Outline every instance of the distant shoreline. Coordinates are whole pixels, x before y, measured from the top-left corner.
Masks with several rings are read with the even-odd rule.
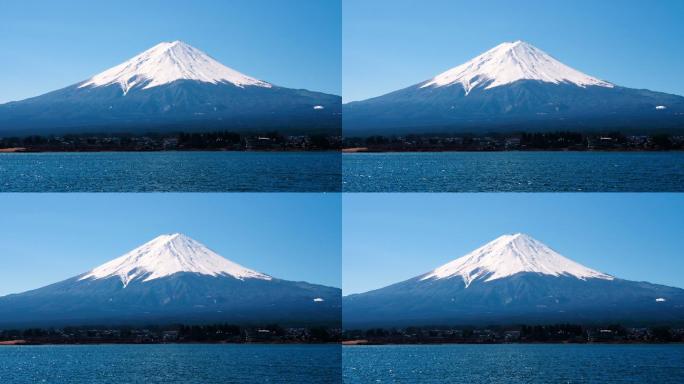
[[[64,343],[34,342],[23,340],[14,340],[10,341],[0,341],[0,349],[4,346],[86,346],[113,345],[336,345],[348,347],[367,346],[424,346],[447,345],[684,345],[684,342],[621,342],[617,341],[613,342],[606,341],[586,342],[445,342],[423,343],[397,343],[365,342],[362,340],[347,340],[340,342],[312,342],[308,343],[296,342],[153,342],[149,343],[135,342],[103,342],[81,343]]]
[[[445,133],[393,135],[379,135],[363,137],[354,137],[344,136],[341,145],[343,152],[456,152],[543,151],[659,151],[684,150],[684,134],[632,134],[616,131],[602,133],[598,132],[555,131],[547,132],[528,132],[522,131],[507,133],[471,133],[453,134]]]
[[[276,131],[249,134],[226,131],[209,131],[205,132],[182,132],[160,133],[151,132],[143,134],[121,133],[107,133],[91,134],[87,133],[56,135],[33,135],[18,137],[0,136],[0,151],[9,152],[81,152],[126,151],[141,152],[156,151],[320,151],[339,150],[342,146],[342,136],[333,134],[311,134],[289,135],[281,134]]]
[[[450,342],[416,343],[366,342],[362,342],[365,340],[346,340],[341,342],[341,345],[346,346],[392,346],[415,345],[422,345],[426,346],[435,345],[684,345],[684,342],[677,341],[671,342],[661,342],[613,341],[574,342],[551,341],[549,342],[481,342]]]
[[[191,152],[207,152],[260,153],[339,153],[339,150],[326,149],[314,150],[303,150],[299,149],[285,150],[280,149],[276,150],[259,149],[247,150],[212,149],[184,149],[162,150],[118,150],[114,149],[92,150],[41,150],[22,148],[0,148],[0,153],[19,153],[23,154],[34,153],[154,153]]]
[[[579,152],[592,153],[656,153],[679,152],[684,152],[684,149],[600,149],[593,149],[589,150],[585,149],[527,149],[505,150],[477,150],[467,149],[461,150],[455,149],[433,150],[421,150],[411,149],[403,150],[393,149],[389,150],[362,148],[344,148],[340,151],[344,154],[363,154],[384,153],[393,154],[410,153],[514,153],[537,152],[555,152],[559,153],[564,152],[581,153]]]
[[[35,342],[24,340],[13,340],[9,341],[0,341],[0,349],[4,346],[53,346],[94,345],[342,345],[338,342],[257,342],[259,341],[251,342],[131,342],[94,342],[90,343],[86,342],[82,343],[72,343],[62,342],[58,343],[42,342]]]
[[[451,149],[447,150],[384,150],[361,148],[344,148],[340,150],[323,149],[319,150],[268,150],[264,149],[248,150],[212,149],[184,149],[162,150],[118,150],[114,149],[92,150],[42,150],[22,148],[0,148],[0,153],[17,153],[21,154],[34,153],[162,153],[185,152],[221,152],[244,153],[330,153],[353,154],[371,154],[382,153],[391,154],[414,153],[519,153],[534,152],[557,153],[567,152],[574,153],[675,153],[684,152],[684,149],[653,150],[637,149],[618,149],[614,150],[606,149],[583,150],[571,149],[538,149],[516,150],[455,150]]]

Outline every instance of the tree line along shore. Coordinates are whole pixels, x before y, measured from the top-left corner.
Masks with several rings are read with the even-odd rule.
[[[379,135],[364,137],[345,137],[342,144],[344,152],[429,152],[452,151],[607,151],[659,151],[684,150],[684,135],[672,135],[664,134],[642,135],[625,134],[618,132],[594,133],[562,132],[532,133],[523,132],[506,134],[494,133],[482,135],[468,134],[428,134],[397,136],[385,136]]]
[[[260,326],[245,326],[226,324],[213,324],[211,325],[178,325],[135,327],[123,326],[119,327],[105,326],[47,328],[10,329],[0,330],[0,345],[78,344],[149,344],[172,343],[235,343],[310,344],[337,343],[341,342],[341,329],[323,326],[309,327],[285,327],[275,324]]]
[[[642,327],[627,327],[615,324],[602,326],[585,326],[574,324],[557,324],[555,325],[523,325],[507,327],[495,326],[484,328],[462,327],[437,327],[375,328],[360,330],[344,330],[342,334],[342,344],[349,345],[415,344],[488,344],[511,343],[664,343],[684,343],[684,328],[674,328],[666,326]]]
[[[684,135],[655,134],[651,135],[627,135],[619,132],[595,133],[560,132],[538,133],[487,134],[483,135],[467,134],[453,135],[445,134],[395,135],[387,136],[377,135],[365,137],[344,137],[340,135],[286,135],[275,132],[248,134],[225,131],[208,132],[150,133],[141,135],[123,134],[92,134],[36,135],[18,137],[0,137],[0,152],[86,152],[109,151],[339,151],[352,153],[357,152],[430,152],[463,151],[673,151],[684,150]]]
[[[339,150],[341,146],[342,136],[326,135],[284,135],[277,132],[268,132],[256,134],[246,134],[224,131],[215,132],[184,132],[164,134],[152,133],[140,135],[124,134],[78,134],[56,135],[35,135],[19,137],[0,137],[0,152],[86,152],[109,151],[189,151],[195,150],[210,151],[320,151]]]

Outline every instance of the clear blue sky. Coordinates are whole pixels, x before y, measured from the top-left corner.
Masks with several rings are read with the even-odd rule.
[[[343,291],[344,295],[378,288],[419,275],[466,254],[503,234],[521,232],[531,235],[565,256],[589,267],[621,278],[684,287],[682,240],[684,236],[684,194],[561,194],[344,194],[343,199],[343,251],[342,255]]]
[[[29,0],[1,0],[0,8],[0,103],[34,96],[73,84],[122,62],[162,41],[182,40],[206,52],[224,64],[244,73],[282,86],[308,89],[337,94],[341,94],[341,0],[312,1],[308,0],[185,0],[128,0],[106,1],[74,0],[47,1]]]
[[[497,0],[480,1],[438,0],[419,1],[405,0],[343,0],[343,100],[347,102],[379,95],[417,83],[464,62],[504,41],[525,40],[578,70],[623,86],[648,89],[684,95],[684,50],[681,45],[684,34],[684,0],[637,1],[633,0],[611,1],[580,0],[566,1],[531,0],[521,1]]]
[[[340,287],[341,281],[340,265],[341,239],[341,198],[339,194],[252,194],[246,193],[224,194],[0,194],[1,219],[0,224],[0,295],[36,288],[80,274],[123,254],[161,234],[175,232],[181,232],[203,243],[221,255],[247,267],[285,279],[310,282]]]

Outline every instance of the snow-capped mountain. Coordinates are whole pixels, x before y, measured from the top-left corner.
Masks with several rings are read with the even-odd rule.
[[[463,64],[448,70],[428,80],[388,94],[362,101],[344,104],[344,129],[346,134],[398,133],[419,132],[498,130],[586,129],[635,128],[647,130],[653,128],[684,128],[684,97],[645,90],[625,88],[589,75],[565,65],[545,52],[523,41],[503,43]]]
[[[183,272],[212,276],[229,276],[241,280],[252,278],[256,279],[271,280],[270,276],[251,270],[222,257],[196,241],[182,234],[177,233],[173,234],[162,235],[122,256],[95,268],[82,276],[79,280],[94,279],[105,279],[118,276],[125,288],[132,280],[140,279],[145,282]]]
[[[147,89],[181,80],[193,80],[206,83],[229,83],[239,87],[253,86],[271,88],[271,84],[248,76],[227,67],[212,58],[205,53],[181,41],[163,42],[138,55],[127,61],[103,72],[80,84],[78,88],[91,87],[100,87],[118,84],[121,88],[124,95],[131,89],[137,86],[143,89]]]
[[[593,323],[612,322],[631,324],[684,323],[684,290],[650,283],[624,280],[592,269],[566,258],[542,243],[527,235],[518,233],[499,237],[468,254],[411,279],[369,292],[343,297],[343,321],[346,328],[361,327],[406,325],[474,325],[565,322]]]
[[[75,277],[32,291],[0,297],[0,324],[13,326],[176,323],[230,322],[249,324],[263,324],[270,323],[312,325],[317,324],[333,325],[340,323],[341,291],[337,288],[279,279],[244,267],[219,255],[202,244],[182,234],[169,234],[160,236],[121,256]]]
[[[241,131],[248,130],[261,131],[278,129],[287,130],[324,131],[339,130],[341,103],[339,96],[304,90],[280,87],[239,72],[220,63],[202,51],[181,41],[160,43],[124,62],[71,86],[29,99],[0,105],[0,133],[26,133],[104,131],[129,132],[163,130],[221,129]]]
[[[489,89],[523,80],[536,80],[541,82],[558,84],[563,83],[573,84],[580,87],[597,86],[612,88],[613,84],[592,77],[565,65],[539,49],[525,42],[517,41],[503,43],[465,63],[440,74],[422,85],[421,88],[450,86],[460,84],[467,95],[472,90],[479,87]]]
[[[535,273],[544,275],[573,277],[583,280],[594,278],[612,280],[612,276],[593,270],[564,257],[551,249],[547,246],[525,234],[518,233],[516,234],[504,235],[460,258],[439,267],[423,276],[421,280],[433,279],[437,280],[458,277],[462,278],[466,288],[475,281],[480,280],[487,282],[508,277],[520,273]]]

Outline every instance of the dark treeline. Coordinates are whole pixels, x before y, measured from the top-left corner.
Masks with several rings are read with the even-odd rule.
[[[522,325],[506,327],[496,326],[485,328],[461,327],[431,327],[379,328],[360,330],[344,330],[342,336],[344,342],[350,344],[404,344],[459,343],[587,343],[595,342],[618,343],[647,343],[684,342],[684,328],[656,327],[630,328],[617,324],[601,326],[585,326],[574,324],[556,324],[554,325]]]
[[[337,150],[341,148],[341,137],[324,135],[283,135],[276,132],[268,132],[257,134],[244,134],[226,131],[214,132],[182,132],[165,134],[159,133],[150,133],[142,135],[120,134],[75,134],[40,136],[36,135],[21,137],[6,137],[0,138],[0,149],[12,149],[16,151],[150,151],[175,150],[230,150],[234,151],[251,150],[281,151],[294,150]]]
[[[333,343],[341,341],[341,330],[335,328],[321,327],[285,327],[275,324],[260,326],[243,326],[228,324],[212,324],[210,325],[182,325],[160,326],[134,327],[123,326],[119,327],[105,326],[49,328],[9,329],[0,330],[0,344],[82,344],[105,343]]]
[[[397,136],[378,136],[345,138],[343,142],[343,148],[361,151],[494,151],[517,150],[574,150],[578,151],[593,150],[650,150],[655,151],[684,149],[684,136],[670,135],[625,135],[619,132],[593,133],[582,133],[566,131],[561,132],[515,133],[508,134],[494,133],[484,135],[462,134],[432,134]]]

